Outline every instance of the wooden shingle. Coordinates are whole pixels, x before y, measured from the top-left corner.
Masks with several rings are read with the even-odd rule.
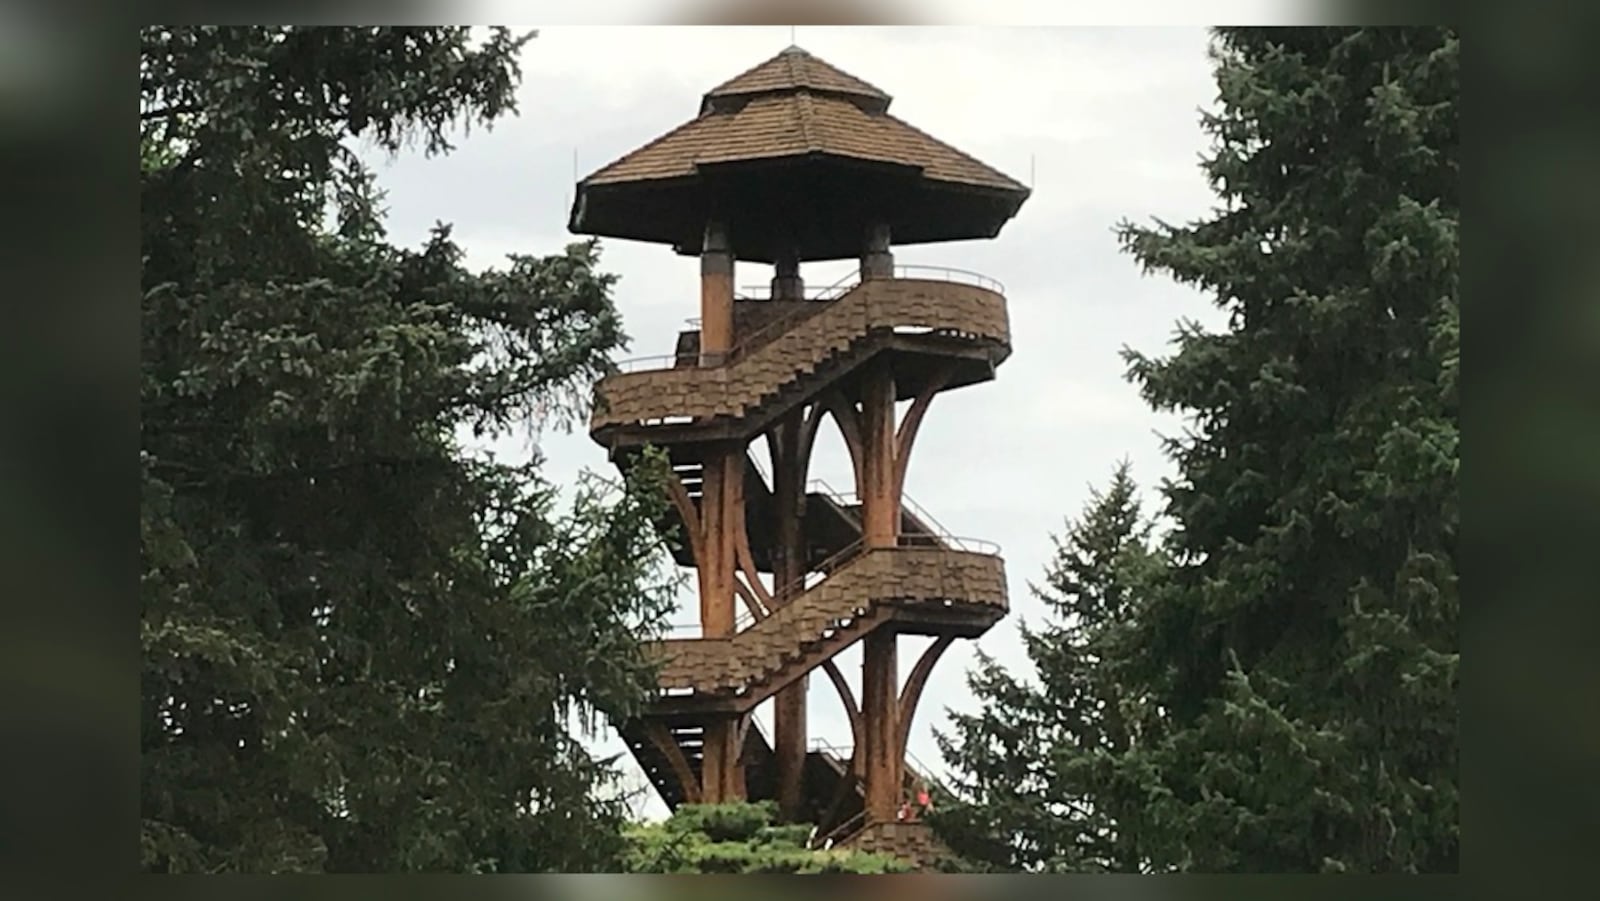
[[[739,97],[742,101],[731,106],[707,107],[703,114],[584,178],[584,185],[613,184],[695,176],[701,166],[822,154],[914,167],[930,180],[1019,191],[1026,189],[1015,180],[886,112],[889,97],[880,90],[802,51],[788,51],[734,78],[707,95],[708,102],[719,97]],[[880,100],[877,108],[851,98]]]

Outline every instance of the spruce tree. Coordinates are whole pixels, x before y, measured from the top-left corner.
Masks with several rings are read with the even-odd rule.
[[[1148,693],[1126,669],[1138,650],[1131,646],[1148,582],[1161,566],[1149,543],[1150,522],[1142,516],[1127,462],[1121,464],[1104,492],[1094,492],[1082,515],[1054,539],[1055,553],[1043,586],[1029,586],[1049,612],[1043,623],[1019,625],[1032,673],[1013,672],[980,651],[978,667],[967,677],[978,713],[951,713],[955,732],[936,736],[955,777],[935,807],[932,822],[951,849],[971,864],[998,871],[1059,872],[1142,872],[1149,866],[1142,812],[1147,781],[1145,749],[1158,741],[1162,723]]]
[[[616,867],[627,813],[610,762],[592,758],[568,724],[636,713],[654,682],[637,642],[671,607],[671,590],[656,567],[658,493],[646,483],[618,494],[597,483],[578,486],[565,509],[535,463],[511,466],[468,453],[457,439],[580,414],[594,378],[625,340],[592,242],[544,256],[515,256],[504,270],[469,272],[443,226],[419,249],[393,247],[384,237],[380,194],[350,142],[445,151],[453,124],[488,123],[512,109],[523,38],[498,29],[480,43],[464,28],[159,27],[141,31],[142,404],[141,761],[143,868],[161,872],[414,871],[578,871]]]
[[[1148,269],[1196,286],[1228,313],[1227,327],[1215,333],[1185,322],[1169,357],[1126,352],[1130,375],[1154,408],[1186,414],[1190,427],[1166,445],[1179,473],[1161,489],[1170,530],[1160,538],[1161,559],[1136,570],[1086,556],[1092,571],[1057,589],[1126,578],[1133,602],[1117,613],[1090,604],[1070,611],[1077,628],[1028,635],[1037,689],[985,661],[972,678],[985,712],[961,718],[946,750],[958,772],[956,809],[935,818],[950,844],[982,865],[1004,869],[1138,869],[1214,872],[1443,872],[1459,864],[1457,494],[1459,460],[1458,37],[1450,28],[1223,28],[1213,35],[1219,108],[1202,119],[1215,144],[1202,165],[1222,204],[1208,219],[1187,225],[1120,226],[1124,246]],[[1126,710],[1131,703],[1141,727],[1125,745],[1084,711]],[[1091,646],[1085,638],[1103,609],[1105,638]],[[1084,520],[1121,520],[1101,507]],[[1086,755],[1084,737],[1111,747]],[[1088,549],[1080,527],[1066,544]]]
[[[1203,120],[1215,144],[1203,167],[1223,205],[1208,219],[1185,226],[1121,227],[1124,244],[1143,265],[1205,291],[1230,315],[1227,329],[1213,334],[1186,324],[1173,354],[1160,360],[1129,352],[1130,372],[1153,407],[1188,414],[1191,430],[1168,444],[1180,474],[1164,489],[1174,564],[1140,620],[1143,681],[1163,685],[1167,728],[1148,814],[1168,864],[1190,871],[1452,872],[1459,862],[1457,496],[1459,458],[1458,37],[1452,28],[1366,28],[1224,28],[1214,35],[1220,109]]]

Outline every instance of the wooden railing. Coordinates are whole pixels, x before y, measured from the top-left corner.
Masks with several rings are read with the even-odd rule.
[[[827,287],[808,292],[800,312],[779,318],[744,336],[728,351],[713,353],[700,352],[699,359],[700,366],[719,366],[731,364],[829,305],[862,283],[861,274],[858,269]],[[892,278],[954,282],[966,284],[1003,294],[1004,286],[997,280],[977,272],[955,268],[913,264],[894,266]],[[614,372],[633,372],[673,368],[681,358],[676,353],[616,361]],[[701,324],[701,319],[693,318],[685,321],[698,329]]]

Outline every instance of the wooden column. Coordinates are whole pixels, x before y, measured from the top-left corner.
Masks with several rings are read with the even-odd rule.
[[[863,641],[862,683],[863,690],[862,709],[866,745],[862,755],[865,790],[865,809],[867,823],[893,821],[901,800],[903,753],[899,740],[897,637],[890,628],[880,628],[867,635]]]
[[[702,633],[706,638],[724,637],[734,634],[736,614],[734,576],[737,566],[736,552],[737,528],[740,523],[738,506],[743,503],[743,449],[729,445],[720,445],[706,450],[704,459],[701,513],[703,559],[697,562]]]
[[[861,436],[863,463],[858,491],[863,507],[863,541],[866,548],[896,547],[901,522],[896,461],[895,385],[886,360],[871,365],[863,381],[861,409]]]
[[[864,247],[860,260],[860,275],[863,280],[877,278],[894,278],[894,268],[889,226],[883,224],[876,224],[868,228],[865,236]]]
[[[734,260],[726,228],[722,223],[713,221],[706,225],[701,261],[701,320],[700,343],[702,365],[719,365],[723,356],[733,345]]]
[[[709,448],[704,458],[701,510],[703,559],[698,562],[702,634],[708,638],[731,636],[735,630],[736,610],[737,532],[742,520],[745,448],[729,444]],[[706,225],[701,258],[701,365],[721,365],[734,342],[733,295],[734,259],[725,224],[713,220]],[[740,758],[740,717],[733,716],[708,722],[705,730],[701,782],[703,800],[709,804],[744,798],[745,788]]]
[[[802,300],[804,296],[804,286],[799,271],[799,257],[797,252],[791,250],[775,259],[775,275],[771,283],[771,295],[773,300]]]
[[[736,607],[735,581],[737,532],[741,522],[737,507],[743,503],[743,449],[731,444],[708,449],[704,462],[704,476],[701,512],[704,556],[698,567],[702,635],[707,638],[727,637],[735,633]],[[743,771],[739,765],[738,716],[732,716],[707,723],[701,777],[702,794],[706,803],[716,803],[744,798]]]
[[[709,722],[705,728],[701,780],[703,802],[712,804],[745,799],[745,786],[740,758],[740,716],[730,716]]]
[[[782,421],[769,437],[772,448],[776,537],[774,560],[775,603],[780,607],[787,604],[797,595],[806,569],[803,523],[804,486],[807,464],[802,443],[803,411],[797,410]],[[789,822],[798,821],[803,814],[803,772],[807,750],[807,703],[808,677],[803,677],[774,696],[774,746],[777,780],[777,797],[780,819]]]

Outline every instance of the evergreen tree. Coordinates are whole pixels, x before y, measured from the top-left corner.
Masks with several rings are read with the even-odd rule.
[[[1163,790],[1151,793],[1149,836],[1169,865],[1200,871],[1438,872],[1455,870],[1459,862],[1457,500],[1459,455],[1458,36],[1451,28],[1219,28],[1214,42],[1221,109],[1203,121],[1215,144],[1203,167],[1224,204],[1211,218],[1187,226],[1121,227],[1124,244],[1144,266],[1206,291],[1229,315],[1229,328],[1217,334],[1186,324],[1172,356],[1157,360],[1129,352],[1130,371],[1152,406],[1192,416],[1190,433],[1168,444],[1181,474],[1164,489],[1174,564],[1140,621],[1143,682],[1161,686],[1169,722],[1158,763]]]
[[[1403,872],[1453,871],[1459,864],[1457,567],[1459,434],[1458,173],[1458,36],[1447,28],[1224,28],[1213,42],[1221,108],[1203,120],[1215,143],[1203,166],[1224,205],[1208,219],[1185,226],[1120,227],[1125,245],[1144,266],[1205,290],[1230,316],[1219,334],[1184,323],[1173,355],[1159,360],[1128,351],[1130,374],[1156,409],[1188,413],[1192,427],[1167,445],[1180,473],[1162,489],[1173,530],[1163,538],[1161,563],[1108,556],[1095,534],[1123,534],[1117,483],[1070,537],[1051,574],[1057,595],[1080,599],[1081,586],[1118,585],[1123,608],[1091,603],[1058,610],[1068,628],[1028,635],[1040,680],[1037,690],[985,661],[971,679],[986,711],[960,719],[946,749],[960,775],[956,809],[935,819],[953,847],[984,865],[998,868]],[[1113,710],[1139,729],[1109,722]]]
[[[567,726],[636,712],[654,683],[637,643],[672,605],[650,523],[661,502],[648,477],[621,494],[582,484],[567,511],[533,465],[504,465],[465,452],[456,434],[492,435],[522,423],[571,422],[624,337],[592,242],[546,257],[517,256],[504,271],[469,272],[444,226],[416,251],[385,242],[380,193],[347,141],[365,139],[392,152],[414,139],[429,153],[445,152],[452,124],[486,124],[512,110],[523,38],[498,30],[476,43],[465,28],[162,27],[141,31],[142,384],[142,862],[147,871],[576,871],[615,867],[626,813],[609,761],[592,759]]]
[[[1148,826],[1141,819],[1148,776],[1145,749],[1158,740],[1161,721],[1147,693],[1127,670],[1138,650],[1130,645],[1147,583],[1161,562],[1148,543],[1149,523],[1141,514],[1127,462],[1118,467],[1106,492],[1094,492],[1081,517],[1058,538],[1044,587],[1029,586],[1050,612],[1046,622],[1032,629],[1026,621],[1019,626],[1034,679],[1009,671],[980,650],[978,667],[967,678],[979,712],[951,714],[955,734],[935,736],[956,777],[930,819],[949,847],[971,864],[999,871],[1060,872],[1141,872],[1149,866],[1140,841]]]

